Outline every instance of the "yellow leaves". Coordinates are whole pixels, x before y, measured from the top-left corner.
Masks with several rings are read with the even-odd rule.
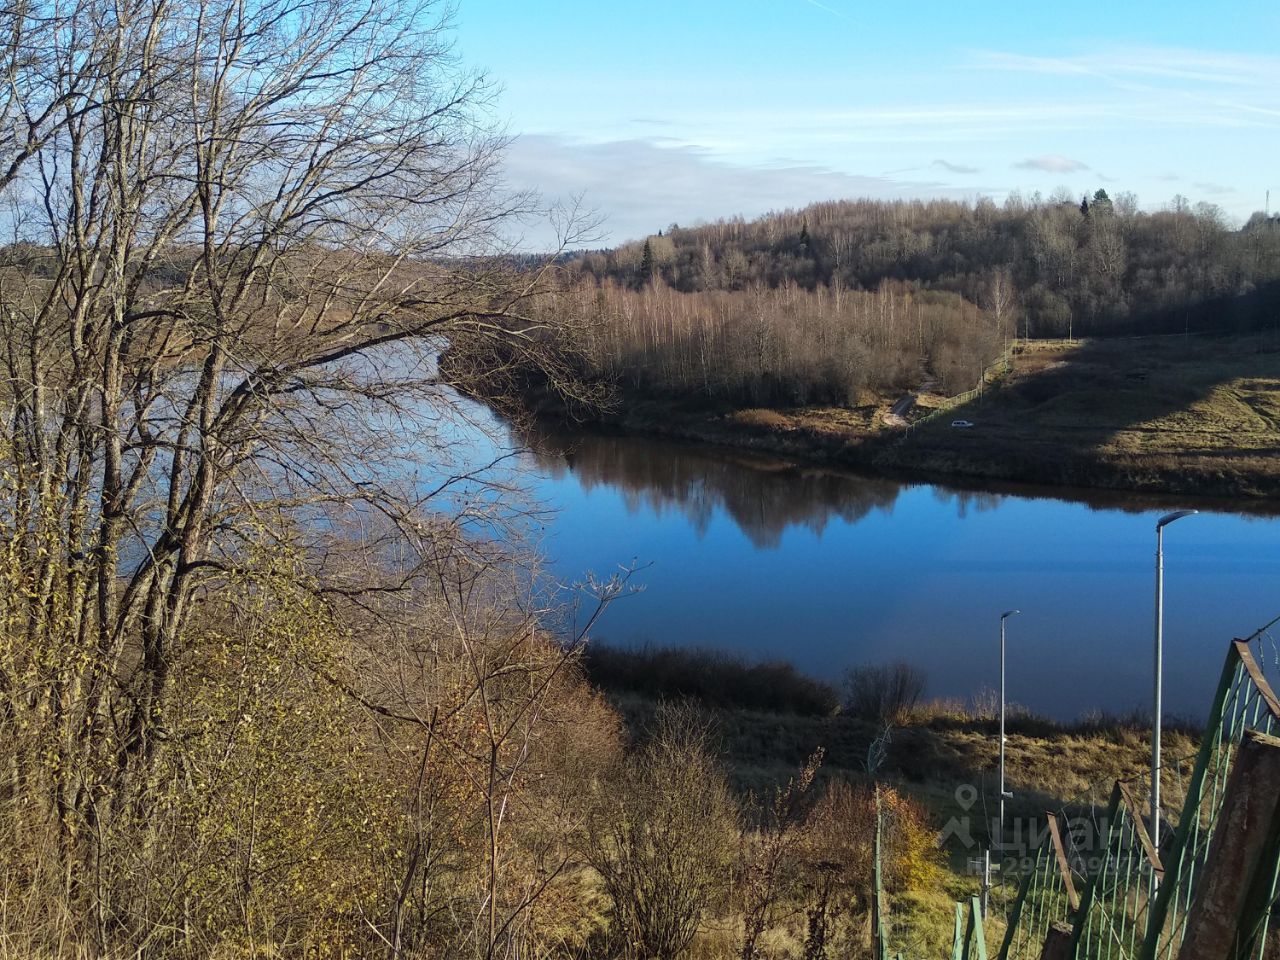
[[[451,918],[478,914],[490,855],[487,800],[501,808],[498,844],[504,909],[513,908],[540,876],[544,860],[567,855],[573,818],[565,815],[618,746],[617,720],[598,698],[566,676],[527,728],[495,746],[490,731],[511,722],[558,663],[556,651],[538,638],[509,649],[482,636],[471,638],[483,656],[510,670],[479,691],[464,652],[432,636],[431,656],[416,674],[401,673],[418,653],[356,644],[348,628],[316,600],[303,565],[286,552],[263,551],[212,596],[202,598],[193,627],[174,639],[173,693],[158,708],[165,735],[154,766],[141,771],[148,785],[136,820],[128,810],[90,830],[74,816],[65,832],[101,845],[103,883],[120,911],[167,932],[182,930],[199,949],[223,957],[285,955],[362,955],[371,923],[385,923],[389,902],[416,848],[431,851],[417,890],[422,914]],[[52,701],[60,683],[103,675],[92,644],[80,645],[69,618],[49,630],[44,645],[25,643],[32,593],[12,544],[0,543],[0,667]],[[102,757],[79,757],[77,740],[33,711],[20,711],[0,733],[21,737],[24,760],[47,782],[105,791],[112,771]],[[549,892],[544,922],[549,936],[584,939],[589,931],[579,907],[592,895],[580,881],[566,881]],[[443,921],[416,934],[443,954],[466,938]],[[352,692],[422,718],[418,724],[374,715]],[[498,777],[488,780],[490,754],[497,758]]]

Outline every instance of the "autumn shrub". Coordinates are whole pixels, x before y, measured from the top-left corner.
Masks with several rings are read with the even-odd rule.
[[[906,719],[916,707],[925,690],[926,676],[921,668],[905,661],[898,661],[886,664],[857,666],[845,673],[845,709],[853,716],[882,723],[898,723]]]
[[[639,960],[675,960],[688,948],[706,915],[725,901],[738,838],[738,808],[710,746],[710,731],[693,707],[666,705],[660,711],[645,743],[598,784],[591,798],[592,813],[584,836],[584,854],[598,873],[611,901],[610,956]]]
[[[905,893],[927,887],[940,876],[937,834],[923,805],[889,785],[833,780],[810,812],[806,829],[809,896],[806,904],[809,927],[807,957],[817,959],[826,956],[825,947],[833,934],[836,919],[870,915],[877,815],[881,824],[881,867],[886,893]]]
[[[403,955],[484,956],[495,941],[512,950],[577,950],[599,930],[606,909],[597,882],[585,874],[575,851],[585,789],[615,763],[621,743],[617,716],[582,679],[575,655],[491,594],[473,610],[460,612],[426,587],[397,603],[399,619],[348,612],[322,598],[294,558],[265,556],[204,601],[174,663],[174,697],[164,705],[168,749],[156,754],[143,797],[124,804],[73,751],[56,752],[36,709],[8,722],[0,821],[0,954],[65,956],[119,952],[149,957],[369,955],[393,945]],[[70,832],[94,872],[68,876],[60,832],[50,823],[61,783],[96,788],[100,820],[72,820]],[[0,644],[6,674],[34,684],[51,665],[25,642],[19,619],[5,616]]]

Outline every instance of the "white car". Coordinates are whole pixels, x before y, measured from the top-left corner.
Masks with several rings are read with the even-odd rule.
[[[950,426],[953,428],[971,428],[975,426],[973,421],[962,419],[952,420]]]

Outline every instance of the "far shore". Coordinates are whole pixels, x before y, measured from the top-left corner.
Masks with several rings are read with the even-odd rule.
[[[575,412],[574,420],[607,429],[752,450],[814,463],[873,471],[909,480],[977,482],[990,481],[1170,495],[1262,500],[1280,497],[1280,342],[1273,333],[1245,336],[1035,342],[1017,352],[1010,373],[964,404],[948,406],[945,398],[915,395],[903,421],[890,414],[903,395],[876,397],[857,407],[709,409],[693,400],[621,395],[609,409]],[[532,390],[526,403],[538,416],[568,419],[567,410]]]

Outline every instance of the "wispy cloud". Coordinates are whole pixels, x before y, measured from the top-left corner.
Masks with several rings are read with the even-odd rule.
[[[1092,79],[1120,95],[1119,103],[1138,114],[1168,122],[1245,126],[1270,125],[1280,114],[1275,91],[1280,87],[1280,57],[1173,48],[1138,47],[1116,47],[1079,56],[1039,56],[999,51],[977,51],[970,56],[969,68],[1063,77],[1083,80]]]
[[[1236,190],[1234,187],[1217,183],[1204,181],[1198,181],[1191,184],[1195,189],[1207,194],[1218,195],[1234,194]]]
[[[933,165],[955,174],[975,174],[981,172],[981,169],[977,167],[954,163],[941,159],[933,160]]]
[[[1119,47],[1084,55],[1063,57],[1034,56],[1000,51],[977,51],[970,65],[983,68],[1031,73],[1088,76],[1114,80],[1124,77],[1183,81],[1224,86],[1271,88],[1280,77],[1280,57],[1231,54],[1180,48],[1136,47]]]
[[[1018,162],[1013,165],[1016,169],[1036,170],[1051,173],[1062,174],[1086,171],[1090,169],[1088,165],[1080,161],[1056,154],[1051,154],[1031,158]]]
[[[504,179],[512,189],[537,189],[548,202],[580,195],[585,206],[608,215],[602,227],[603,241],[613,243],[646,235],[673,222],[685,224],[739,214],[748,217],[821,200],[845,197],[972,197],[980,188],[961,189],[927,178],[912,180],[847,173],[816,165],[755,165],[727,162],[692,146],[663,146],[646,139],[588,142],[552,135],[525,135],[516,139],[505,154]],[[534,225],[519,244],[529,250],[549,245],[552,238],[538,232],[541,228]]]

